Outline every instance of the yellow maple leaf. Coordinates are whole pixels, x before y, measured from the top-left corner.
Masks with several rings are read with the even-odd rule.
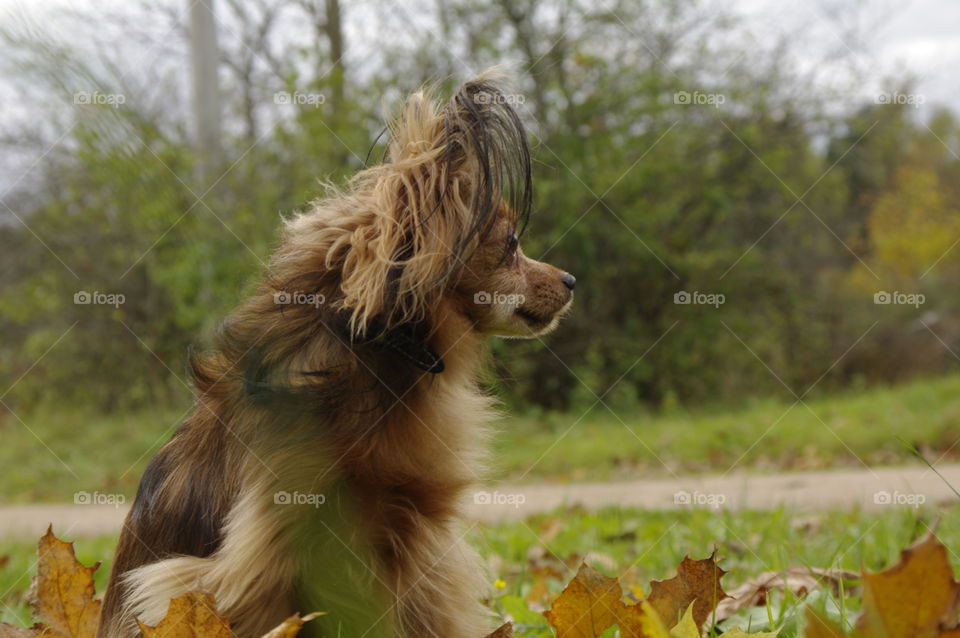
[[[946,549],[931,532],[922,541],[902,552],[898,564],[880,573],[863,573],[863,608],[855,629],[864,635],[891,638],[934,638],[947,626],[955,628],[960,598],[960,584],[953,579],[953,571],[947,559]]]
[[[603,575],[585,564],[581,564],[576,576],[571,580],[544,615],[557,631],[557,638],[595,638],[608,628],[617,622],[621,606],[621,589],[617,580]]]
[[[144,638],[231,638],[231,632],[227,620],[217,615],[214,599],[210,594],[191,592],[170,601],[166,616],[154,628],[137,621]]]
[[[38,572],[33,581],[28,598],[37,616],[46,621],[47,627],[36,627],[37,635],[54,636],[58,635],[68,638],[94,638],[98,627],[101,603],[93,598],[95,594],[93,576],[100,563],[86,568],[76,559],[72,543],[63,542],[54,536],[51,527],[40,540],[38,548]]]

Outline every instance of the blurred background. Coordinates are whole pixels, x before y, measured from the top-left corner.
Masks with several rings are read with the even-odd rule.
[[[491,65],[502,64],[515,75],[513,100],[528,126],[535,159],[536,211],[524,242],[526,252],[577,274],[576,309],[557,332],[542,341],[497,343],[494,388],[509,408],[494,465],[496,478],[564,480],[740,467],[810,468],[895,462],[911,456],[898,437],[937,459],[955,457],[960,424],[960,294],[960,122],[957,118],[960,6],[951,2],[819,1],[787,5],[777,1],[383,0],[24,2],[2,0],[0,13],[0,462],[11,469],[0,482],[0,501],[67,500],[80,488],[132,494],[144,463],[172,433],[193,400],[183,370],[190,345],[200,345],[261,270],[282,220],[322,193],[321,180],[341,181],[381,156],[383,119],[404,93],[435,80],[446,91]]]

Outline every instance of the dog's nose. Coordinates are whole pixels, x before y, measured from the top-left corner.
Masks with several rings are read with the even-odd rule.
[[[561,278],[562,282],[571,292],[574,288],[576,283],[576,278],[572,274],[568,273],[564,273]]]

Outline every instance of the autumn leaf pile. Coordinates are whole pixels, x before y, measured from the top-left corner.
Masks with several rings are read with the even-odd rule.
[[[727,594],[720,585],[724,573],[715,554],[702,560],[683,559],[674,578],[652,582],[646,597],[633,588],[625,594],[618,579],[605,576],[585,563],[544,614],[558,638],[593,638],[616,635],[622,638],[700,638],[705,635],[719,635],[718,623],[742,609],[765,605],[772,590],[789,590],[801,596],[816,589],[834,587],[847,580],[859,580],[863,606],[857,620],[846,630],[810,606],[806,606],[804,638],[960,638],[958,619],[960,589],[944,547],[932,533],[902,553],[898,563],[885,571],[856,573],[806,567],[761,574]],[[100,563],[87,567],[77,562],[72,544],[57,539],[49,529],[38,545],[38,571],[28,596],[35,616],[43,621],[29,628],[16,628],[0,622],[0,638],[95,638],[101,603],[95,597],[93,575]],[[166,617],[154,627],[139,623],[144,638],[230,638],[229,621],[216,613],[215,601],[208,594],[194,592],[171,601]],[[291,638],[319,612],[305,616],[293,615],[262,638]],[[731,638],[776,638],[777,632],[747,633],[737,626],[724,630],[721,635]],[[515,635],[512,624],[506,623],[486,638],[509,638]]]

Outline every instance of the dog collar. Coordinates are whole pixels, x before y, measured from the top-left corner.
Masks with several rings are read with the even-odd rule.
[[[444,371],[445,365],[444,361],[428,343],[422,332],[413,327],[403,327],[392,330],[383,335],[382,344],[419,369],[432,374],[438,374]]]

